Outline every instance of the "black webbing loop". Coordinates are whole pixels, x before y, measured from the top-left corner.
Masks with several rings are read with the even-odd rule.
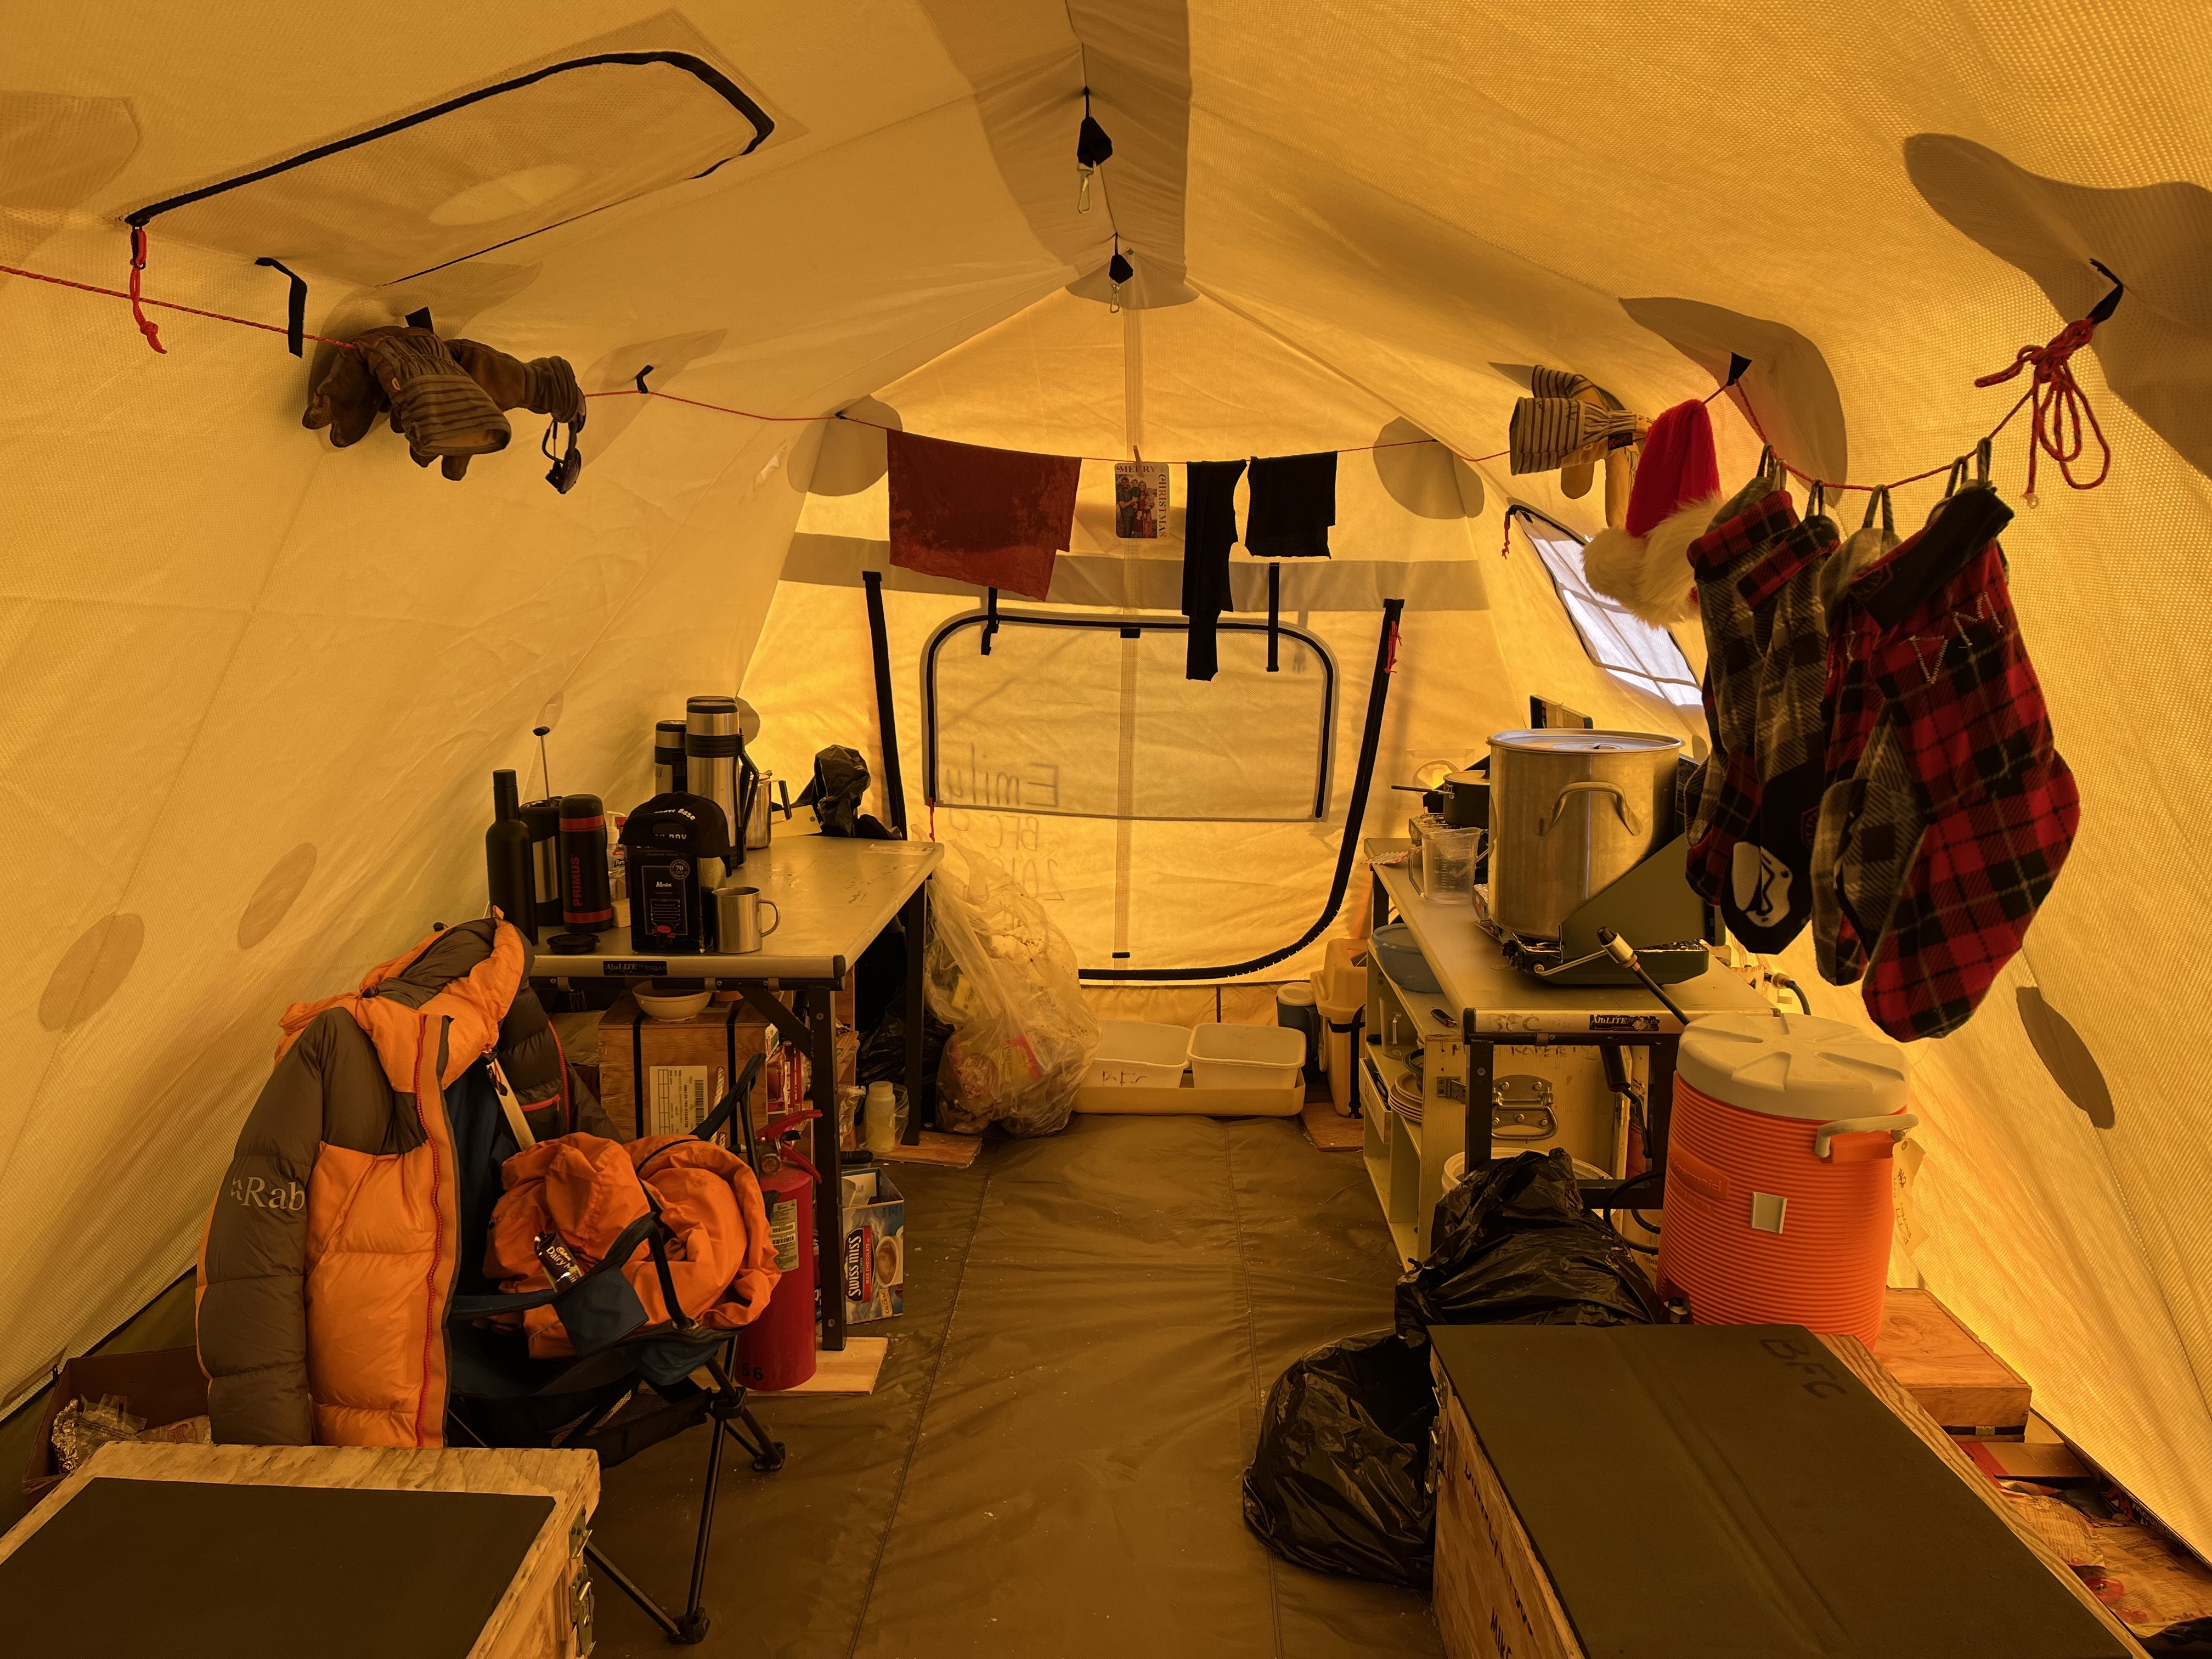
[[[1288,945],[1243,963],[1218,967],[1160,969],[1080,969],[1080,977],[1087,981],[1175,982],[1230,978],[1256,973],[1293,956],[1319,937],[1339,914],[1347,890],[1379,750],[1396,633],[1405,602],[1401,599],[1385,599],[1358,762],[1330,892],[1321,914],[1305,933]]]
[[[1000,626],[998,611],[999,590],[995,587],[987,588],[986,620],[981,636],[981,655],[987,656],[992,655],[992,643],[994,636]]]
[[[893,830],[900,839],[908,839],[908,829],[900,760],[881,572],[869,570],[862,572],[869,625],[885,794]]]
[[[1268,623],[1266,672],[1279,672],[1279,638],[1280,608],[1280,564],[1272,561],[1267,568]]]
[[[276,258],[264,257],[255,260],[256,266],[274,269],[285,276],[289,283],[288,306],[287,338],[289,352],[297,358],[304,356],[304,320],[307,287],[307,281]]]

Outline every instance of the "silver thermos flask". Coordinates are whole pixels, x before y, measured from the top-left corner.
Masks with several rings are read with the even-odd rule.
[[[687,792],[686,720],[662,720],[655,725],[653,757],[655,795]]]
[[[742,750],[738,702],[734,696],[694,696],[688,700],[684,744],[687,792],[714,801],[723,810],[726,823],[731,830],[733,851],[728,865],[743,863],[743,815],[738,797],[738,758]],[[708,867],[720,861],[702,860],[702,884],[709,890],[720,884],[722,871]]]

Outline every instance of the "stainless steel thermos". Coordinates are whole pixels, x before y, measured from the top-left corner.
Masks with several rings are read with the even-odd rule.
[[[535,921],[541,937],[561,930],[562,921],[562,884],[559,852],[560,799],[550,797],[522,804],[519,811],[530,842],[536,913]]]
[[[731,869],[744,864],[744,832],[759,775],[744,754],[738,699],[729,696],[702,695],[688,699],[684,745],[688,793],[703,796],[722,808],[726,823],[732,830],[732,849],[725,866]],[[720,871],[709,872],[716,878],[709,884],[719,884]]]
[[[678,720],[663,720],[656,723],[653,753],[655,795],[688,792],[685,745],[687,721]]]

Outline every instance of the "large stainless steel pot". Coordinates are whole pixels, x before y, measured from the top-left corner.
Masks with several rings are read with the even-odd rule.
[[[1517,936],[1556,941],[1566,918],[1590,897],[1632,868],[1673,836],[1674,781],[1680,740],[1653,734],[1598,730],[1544,729],[1501,732],[1491,737],[1490,899],[1492,919]]]

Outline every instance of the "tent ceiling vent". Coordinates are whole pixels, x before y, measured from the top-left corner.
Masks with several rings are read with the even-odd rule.
[[[329,140],[151,203],[128,214],[129,224],[248,258],[268,256],[362,283],[396,283],[493,250],[717,169],[789,133],[679,20],[668,15],[623,34],[657,40],[634,51],[579,48],[349,136]]]

